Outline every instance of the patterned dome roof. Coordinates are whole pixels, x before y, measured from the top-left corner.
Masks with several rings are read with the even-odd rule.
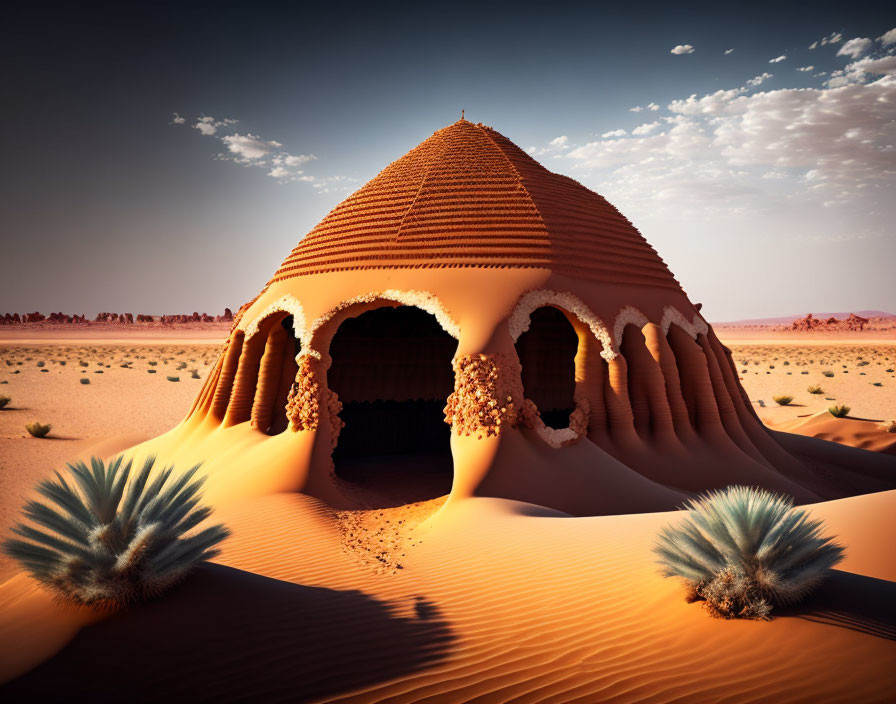
[[[588,280],[681,289],[662,259],[615,206],[572,179],[549,171],[501,134],[488,127],[462,119],[436,132],[334,208],[297,246],[284,261],[271,283],[301,275],[366,268],[478,267],[541,268]]]

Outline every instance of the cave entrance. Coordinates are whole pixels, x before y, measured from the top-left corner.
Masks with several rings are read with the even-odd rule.
[[[570,415],[575,409],[575,359],[578,347],[578,336],[573,326],[559,309],[551,307],[542,307],[531,313],[529,330],[520,335],[516,343],[516,350],[521,366],[521,374],[525,397],[535,403],[546,426],[556,429],[569,428]]]
[[[338,395],[342,405],[340,416],[344,422],[333,456],[336,474],[342,479],[369,488],[388,491],[403,503],[441,496],[450,492],[453,466],[450,448],[450,426],[445,423],[443,409],[454,386],[452,361],[457,341],[441,328],[434,316],[416,307],[402,306],[373,309],[341,323],[330,345],[331,366],[328,371],[328,387]]]

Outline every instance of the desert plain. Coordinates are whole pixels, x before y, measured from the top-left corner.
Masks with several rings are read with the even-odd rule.
[[[0,672],[9,702],[25,696],[59,697],[76,677],[83,696],[104,700],[109,691],[130,686],[135,701],[195,699],[388,702],[889,701],[896,683],[895,558],[887,537],[896,532],[895,492],[882,492],[815,504],[809,508],[847,548],[846,559],[810,600],[768,622],[711,619],[699,604],[686,604],[680,582],[661,577],[650,550],[658,530],[676,517],[662,513],[575,518],[528,504],[485,497],[462,500],[444,511],[445,496],[423,500],[404,494],[399,473],[391,486],[359,487],[357,508],[334,508],[309,496],[287,492],[216,503],[215,517],[233,530],[220,555],[165,597],[116,613],[99,613],[57,602],[4,559],[0,563]],[[0,394],[12,399],[0,413],[0,532],[6,534],[35,483],[77,456],[109,455],[170,430],[183,418],[219,353],[226,326],[125,337],[72,331],[13,332],[0,342]],[[891,454],[896,453],[896,435],[886,430],[896,414],[896,343],[857,335],[823,339],[723,330],[743,383],[761,419],[770,427]],[[47,439],[32,439],[23,427],[33,419],[53,425]],[[100,658],[106,673],[101,680],[80,675]],[[835,403],[851,407],[847,418],[834,418],[826,409]],[[786,406],[772,398],[791,394]]]

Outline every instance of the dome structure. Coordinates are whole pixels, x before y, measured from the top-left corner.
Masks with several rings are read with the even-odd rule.
[[[578,515],[671,509],[693,492],[736,484],[758,485],[810,501],[840,491],[816,471],[832,461],[813,441],[769,432],[758,419],[742,387],[730,355],[654,249],[615,207],[571,178],[552,173],[492,128],[460,119],[421,143],[337,206],[293,250],[258,296],[239,310],[225,348],[185,420],[176,429],[140,448],[180,462],[204,461],[212,494],[216,472],[229,475],[226,492],[304,491],[336,505],[350,503],[357,490],[398,472],[403,484],[419,480],[451,498],[493,496],[524,501]]]

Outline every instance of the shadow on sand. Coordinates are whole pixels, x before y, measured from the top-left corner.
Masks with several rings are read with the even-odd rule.
[[[2,701],[89,701],[93,702],[150,701],[306,701],[331,696],[419,670],[444,657],[455,639],[436,606],[417,596],[416,608],[399,617],[389,605],[357,591],[339,591],[294,584],[212,564],[203,567],[163,598],[142,604],[83,630],[61,653],[0,690]]]
[[[834,569],[831,574],[808,599],[797,607],[778,610],[776,615],[793,616],[812,621],[846,628],[885,639],[896,640],[896,582],[869,577]]]

